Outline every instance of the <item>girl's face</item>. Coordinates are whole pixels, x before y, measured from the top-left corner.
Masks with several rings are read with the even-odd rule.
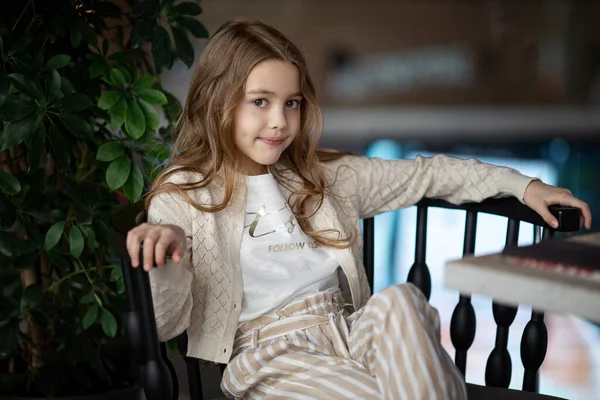
[[[258,175],[267,173],[267,166],[276,163],[283,152],[293,141],[296,136],[300,131],[300,106],[302,99],[299,81],[299,72],[296,66],[288,62],[277,60],[265,60],[256,65],[251,71],[246,81],[243,99],[236,109],[235,118],[234,140],[237,147],[245,156],[242,172],[247,175]]]

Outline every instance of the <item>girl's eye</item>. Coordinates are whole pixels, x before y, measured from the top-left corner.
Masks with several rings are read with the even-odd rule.
[[[299,107],[300,105],[300,101],[298,100],[290,100],[286,102],[286,106],[294,109]]]
[[[265,99],[255,99],[257,100],[253,100],[253,104],[259,107],[263,108],[267,106],[267,100]]]

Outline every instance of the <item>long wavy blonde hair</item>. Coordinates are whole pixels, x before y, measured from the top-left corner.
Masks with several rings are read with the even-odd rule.
[[[302,181],[301,188],[295,190],[287,201],[303,232],[319,243],[329,247],[344,248],[350,246],[351,238],[333,238],[326,236],[332,231],[316,231],[311,228],[309,220],[322,204],[325,195],[326,185],[322,163],[332,161],[341,157],[342,153],[317,149],[322,130],[322,116],[304,58],[298,48],[276,29],[262,22],[243,19],[234,19],[221,26],[209,41],[197,61],[182,114],[176,126],[174,145],[166,168],[156,179],[146,197],[146,209],[158,193],[176,192],[187,202],[202,212],[219,212],[226,208],[232,199],[239,175],[241,155],[234,143],[234,121],[235,109],[243,98],[246,79],[253,68],[262,61],[273,59],[289,62],[298,68],[303,99],[301,103],[301,131],[289,147],[282,153],[278,163]],[[189,196],[188,191],[206,187],[212,183],[220,185],[224,183],[224,197],[219,204],[199,204]],[[168,177],[179,171],[195,172],[202,176],[201,181],[182,184],[167,182]],[[278,183],[289,188],[289,184],[277,170],[273,169],[273,174]],[[316,207],[307,207],[311,200],[315,200]]]

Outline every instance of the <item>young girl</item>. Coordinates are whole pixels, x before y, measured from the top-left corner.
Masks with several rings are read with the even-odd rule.
[[[456,203],[481,200],[493,196],[513,195],[542,215],[549,224],[556,223],[546,206],[555,203],[580,207],[587,228],[591,223],[590,209],[567,190],[548,186],[509,169],[442,156],[409,160],[385,161],[317,149],[323,121],[306,64],[299,50],[277,30],[260,22],[237,20],[226,23],[213,36],[199,58],[188,93],[168,168],[156,181],[147,198],[149,224],[140,225],[128,233],[127,246],[134,268],[139,264],[138,250],[143,243],[144,267],[150,274],[159,340],[168,340],[188,330],[188,356],[228,364],[220,386],[229,398],[360,399],[466,399],[465,381],[441,346],[438,314],[412,284],[395,285],[371,297],[362,260],[361,219],[412,205],[424,197],[437,197]],[[166,253],[172,254],[172,261],[166,262]]]

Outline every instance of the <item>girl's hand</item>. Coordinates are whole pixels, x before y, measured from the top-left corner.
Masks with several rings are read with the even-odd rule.
[[[156,225],[143,223],[128,232],[126,242],[128,251],[131,261],[133,267],[138,267],[139,263],[140,244],[143,244],[143,259],[144,263],[143,267],[145,271],[150,271],[155,263],[158,267],[164,267],[167,253],[170,253],[174,262],[179,263],[185,254],[186,241],[185,232],[179,226],[173,225]]]
[[[539,181],[532,181],[527,187],[524,196],[524,203],[539,214],[550,226],[557,227],[559,222],[556,219],[550,212],[548,208],[551,205],[559,205],[575,207],[581,209],[581,222],[587,229],[591,229],[592,217],[588,204],[574,197],[571,192],[567,189],[547,185]]]

